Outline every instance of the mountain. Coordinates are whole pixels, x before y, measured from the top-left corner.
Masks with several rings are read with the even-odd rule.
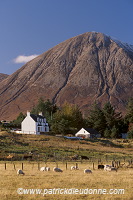
[[[102,105],[109,100],[119,111],[125,113],[125,106],[128,100],[133,95],[133,50],[132,45],[125,44],[101,33],[93,32],[89,32],[69,39],[61,43],[42,54],[37,57],[23,66],[13,74],[8,76],[0,85],[0,119],[14,119],[21,111],[25,113],[33,107],[38,101],[39,97],[43,97],[44,100],[49,99],[51,100],[59,106],[63,104],[65,101],[79,105],[80,108],[85,114],[95,101]]]
[[[6,74],[0,73],[0,82],[6,78],[9,76]]]

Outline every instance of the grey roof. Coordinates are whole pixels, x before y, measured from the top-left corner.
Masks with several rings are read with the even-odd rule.
[[[45,117],[40,115],[38,115],[30,114],[31,118],[36,122],[37,122],[37,118],[41,119],[45,119]]]
[[[94,129],[90,128],[84,128],[85,130],[91,134],[95,134],[95,135],[100,133],[98,132]]]

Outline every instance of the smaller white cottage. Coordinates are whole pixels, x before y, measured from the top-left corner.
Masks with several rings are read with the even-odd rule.
[[[101,136],[101,134],[100,134],[95,130],[91,128],[82,128],[74,135],[77,137],[81,137],[86,139],[89,138],[100,138]]]
[[[39,135],[40,133],[49,132],[49,126],[47,122],[46,123],[46,118],[45,118],[40,111],[39,115],[35,115],[30,113],[30,112],[27,111],[27,115],[26,118],[22,121],[21,126],[21,133],[28,134],[37,134]]]

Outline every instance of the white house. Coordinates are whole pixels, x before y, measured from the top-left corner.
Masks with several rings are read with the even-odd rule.
[[[91,128],[82,128],[74,135],[77,137],[81,137],[86,139],[89,138],[100,138],[101,136],[101,134],[100,134],[95,130]]]
[[[35,115],[30,113],[30,112],[27,111],[27,115],[26,118],[22,121],[21,126],[21,133],[28,134],[38,134],[46,132],[49,132],[49,126],[47,122],[46,123],[46,118],[41,114],[43,113],[39,113],[39,115]]]

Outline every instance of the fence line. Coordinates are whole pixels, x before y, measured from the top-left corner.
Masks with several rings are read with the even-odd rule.
[[[64,165],[64,167],[67,171],[68,170],[68,166],[73,164],[73,162],[77,169],[79,164],[81,167],[84,164],[88,165],[89,163],[89,166],[93,166],[91,167],[94,171],[94,169],[97,169],[98,165],[110,164],[114,167],[118,168],[123,165],[125,166],[129,166],[133,167],[133,159],[131,159],[123,163],[119,160],[112,160],[111,162],[107,162],[107,163],[102,161],[101,159],[98,159],[97,162],[89,161],[82,161],[82,164],[80,161],[76,161],[62,162],[54,162],[56,161],[52,162],[28,162],[29,163],[20,162],[19,165],[21,165],[21,169],[23,170],[27,167],[24,167],[25,165],[30,164],[33,171],[33,168],[35,168],[35,164],[37,165],[36,169],[39,170],[40,170],[40,165],[44,164],[46,167],[48,164],[54,164],[57,168],[60,165]],[[3,167],[6,171],[8,168],[8,166],[12,164],[14,170],[16,170],[16,165],[18,165],[18,162],[14,163],[16,162],[9,161],[11,162],[7,161],[9,162],[0,163],[0,165],[3,165]],[[125,159],[122,160],[125,161]]]

